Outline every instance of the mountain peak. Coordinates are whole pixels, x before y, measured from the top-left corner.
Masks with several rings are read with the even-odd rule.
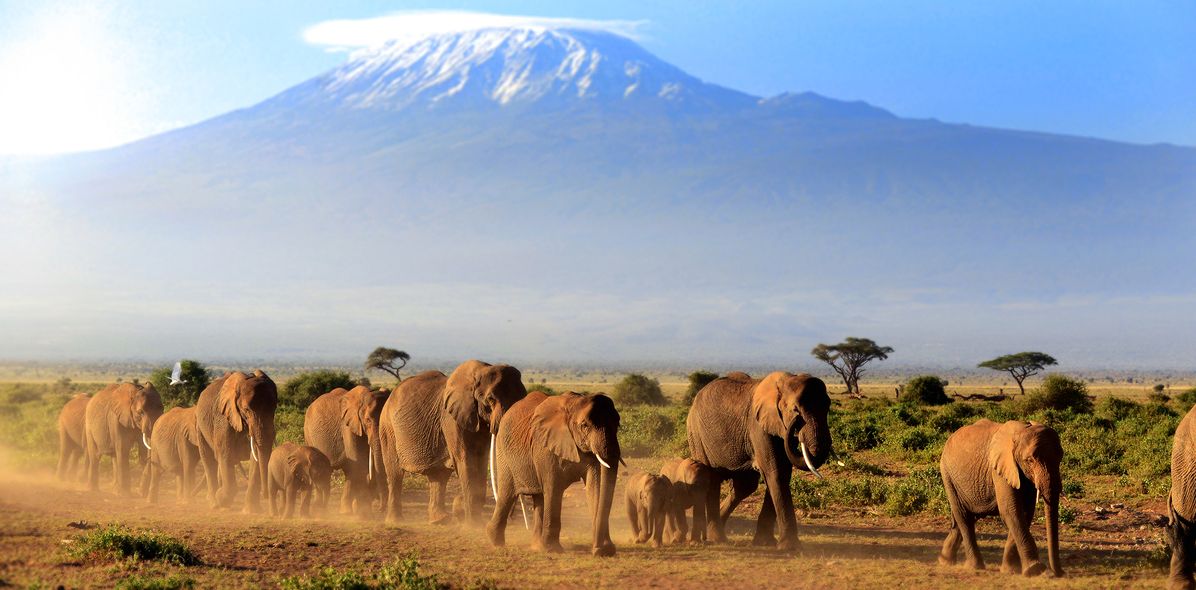
[[[704,82],[657,58],[628,38],[606,32],[527,25],[437,34],[413,40],[392,41],[379,47],[354,53],[345,64],[312,81],[323,101],[349,109],[398,110],[420,105],[430,108],[448,108],[452,105],[475,107],[486,103],[500,107],[532,104],[584,102],[654,102],[685,107],[728,103],[751,104],[753,97]]]

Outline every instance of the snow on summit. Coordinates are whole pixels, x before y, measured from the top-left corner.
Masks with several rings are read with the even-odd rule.
[[[631,40],[613,33],[530,26],[519,26],[436,34],[416,40],[392,41],[376,48],[355,52],[347,63],[314,81],[326,100],[350,108],[373,109],[402,109],[417,103],[437,107],[449,101],[488,102],[498,105],[571,100],[655,100],[688,105],[707,103],[750,102],[752,97],[706,83],[653,56]]]

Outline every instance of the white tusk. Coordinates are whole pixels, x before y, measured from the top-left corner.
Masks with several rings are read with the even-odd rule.
[[[604,467],[608,469],[612,469],[612,467],[605,461],[604,461],[602,457],[596,453],[595,452],[595,456],[600,464]]]
[[[495,471],[495,435],[491,434],[489,461],[490,481],[493,495],[497,503],[497,493]]]
[[[249,438],[251,454],[251,457],[254,462],[260,462],[256,453],[254,437],[250,434]]]
[[[142,434],[142,438],[143,444],[147,450],[152,450],[151,446],[150,445],[147,440],[146,436],[143,432]]]
[[[1041,494],[1040,495],[1040,490],[1036,488],[1036,492],[1035,505],[1036,507],[1039,502]]]
[[[525,503],[522,495],[519,496],[520,501],[521,509],[525,526],[525,529],[530,529],[530,527],[526,509]]]
[[[798,441],[803,458],[808,469],[816,476],[821,480],[824,479],[814,466],[813,466],[807,450],[803,442]]]
[[[371,481],[374,479],[373,472],[374,474],[373,468],[372,449],[371,449],[368,456],[368,460],[367,467],[368,471],[367,475],[369,480]]]

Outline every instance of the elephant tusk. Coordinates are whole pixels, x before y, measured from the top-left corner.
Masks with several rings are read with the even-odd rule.
[[[600,464],[605,468],[608,469],[612,469],[612,468],[599,454],[595,453],[595,456]]]
[[[1034,505],[1037,506],[1040,500],[1041,494],[1040,490],[1036,488],[1036,494],[1035,501]]]
[[[251,458],[255,463],[259,461],[257,454],[256,454],[254,437],[250,434],[249,438],[251,454]]]
[[[822,480],[824,479],[813,465],[805,445],[804,442],[799,442],[799,444],[803,459],[807,467],[818,479]]]
[[[497,492],[495,470],[495,435],[492,433],[490,443],[489,461],[490,481],[493,495],[497,503]]]
[[[521,509],[525,526],[525,530],[531,529],[530,527],[523,495],[519,495]]]
[[[147,440],[146,436],[143,432],[142,436],[142,440],[143,444],[147,450],[152,450],[151,446],[150,445]]]

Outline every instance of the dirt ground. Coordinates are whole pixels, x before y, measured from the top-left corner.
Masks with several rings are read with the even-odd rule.
[[[730,527],[731,544],[653,548],[629,543],[629,527],[619,488],[610,521],[619,553],[613,558],[591,558],[583,489],[579,483],[570,489],[562,538],[567,553],[555,555],[532,553],[517,509],[510,523],[507,548],[491,548],[480,529],[424,524],[424,490],[412,489],[405,494],[405,521],[398,526],[348,520],[334,515],[314,520],[277,521],[267,516],[209,511],[202,497],[189,506],[175,504],[172,485],[163,483],[162,505],[148,506],[140,499],[118,498],[107,490],[91,495],[76,485],[56,482],[46,473],[0,471],[0,586],[109,587],[131,574],[166,575],[177,572],[194,579],[198,587],[274,587],[282,577],[310,573],[325,565],[371,570],[402,555],[418,556],[422,570],[458,587],[487,583],[505,588],[583,587],[730,588],[798,587],[821,588],[927,588],[998,587],[1039,588],[1160,587],[1166,574],[1150,561],[1158,557],[1161,530],[1156,524],[1163,505],[1117,509],[1100,514],[1086,508],[1075,524],[1062,527],[1062,557],[1067,576],[1063,579],[1026,579],[998,572],[1004,530],[993,518],[983,523],[981,545],[988,568],[981,572],[937,565],[936,558],[948,524],[945,516],[890,518],[867,511],[829,510],[799,516],[803,551],[794,556],[749,545],[759,493],[738,510]],[[204,561],[202,566],[182,567],[157,563],[108,562],[80,564],[64,550],[81,531],[67,525],[81,521],[91,524],[123,523],[136,529],[152,529],[181,538]],[[631,468],[658,467],[659,460],[631,460]],[[1046,534],[1038,524],[1035,535],[1043,544]]]

